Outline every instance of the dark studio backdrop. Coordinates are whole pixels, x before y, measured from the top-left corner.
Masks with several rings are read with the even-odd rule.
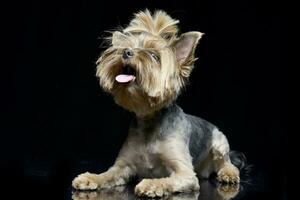
[[[224,1],[161,1],[150,0],[144,1],[99,1],[42,1],[18,2],[14,8],[12,18],[7,19],[11,30],[14,58],[11,62],[14,66],[9,87],[5,87],[2,113],[5,117],[1,132],[1,171],[8,188],[13,189],[15,195],[28,194],[39,194],[42,200],[48,197],[62,200],[67,196],[66,191],[75,175],[85,171],[102,172],[112,164],[126,136],[131,114],[116,105],[110,96],[101,91],[95,73],[95,62],[101,52],[101,38],[106,30],[112,30],[120,26],[125,26],[132,17],[133,13],[146,8],[166,10],[172,17],[180,20],[180,32],[193,31],[200,31],[205,33],[196,52],[199,59],[190,79],[190,83],[179,98],[178,103],[186,112],[204,118],[218,126],[228,137],[232,149],[243,152],[254,167],[255,177],[261,177],[251,188],[262,187],[255,199],[287,199],[285,189],[287,181],[284,163],[285,150],[281,117],[281,68],[282,22],[280,5],[271,1],[259,2],[242,0]],[[255,198],[251,193],[243,199]],[[25,193],[18,193],[18,188],[25,189]]]

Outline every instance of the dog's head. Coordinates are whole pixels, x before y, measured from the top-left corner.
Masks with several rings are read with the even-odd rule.
[[[144,12],[140,12],[136,14],[134,19],[130,22],[129,26],[120,32],[115,30],[111,37],[111,44],[109,48],[103,52],[97,62],[97,76],[99,77],[102,88],[113,95],[116,103],[128,110],[134,112],[140,116],[146,116],[166,106],[176,99],[182,88],[185,84],[192,70],[195,59],[194,54],[196,46],[202,35],[200,32],[188,32],[178,36],[178,30],[177,25],[179,21],[172,18],[162,11],[156,11],[153,15],[147,10]]]

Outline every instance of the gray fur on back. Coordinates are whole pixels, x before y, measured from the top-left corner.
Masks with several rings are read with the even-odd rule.
[[[189,146],[190,153],[193,159],[193,165],[197,164],[202,161],[202,160],[209,152],[211,148],[212,142],[212,131],[217,128],[214,125],[199,117],[194,116],[185,114],[187,120],[191,125],[190,135]]]

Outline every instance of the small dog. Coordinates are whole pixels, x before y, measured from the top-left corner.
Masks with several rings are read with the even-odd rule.
[[[163,11],[157,11],[152,14],[147,10],[136,14],[135,17],[122,32],[116,31],[112,34],[110,47],[105,50],[97,62],[97,74],[102,88],[113,96],[116,103],[131,112],[135,113],[136,117],[131,124],[128,137],[121,150],[113,166],[106,172],[99,174],[84,173],[75,178],[72,184],[75,189],[85,190],[107,188],[126,184],[134,177],[144,178],[135,186],[135,192],[138,196],[159,197],[173,193],[199,190],[197,175],[201,178],[208,178],[211,173],[216,172],[218,181],[228,183],[239,183],[239,169],[232,164],[229,155],[229,145],[225,135],[215,126],[200,118],[186,114],[175,102],[177,97],[186,83],[194,66],[195,59],[194,55],[197,44],[203,34],[199,32],[189,32],[179,35],[177,25],[179,21],[173,19]]]

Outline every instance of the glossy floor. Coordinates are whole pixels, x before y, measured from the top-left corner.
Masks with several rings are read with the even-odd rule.
[[[200,191],[188,193],[182,193],[164,197],[160,199],[167,200],[199,200],[197,199],[206,200],[226,200],[237,197],[243,193],[240,189],[239,185],[220,185],[218,186],[208,181],[204,181],[201,183],[201,187]],[[72,192],[72,199],[75,200],[133,200],[142,199],[144,198],[139,198],[134,195],[133,190],[134,186],[128,186],[126,187],[117,187],[113,189],[96,191],[85,192],[81,191],[76,191]]]

